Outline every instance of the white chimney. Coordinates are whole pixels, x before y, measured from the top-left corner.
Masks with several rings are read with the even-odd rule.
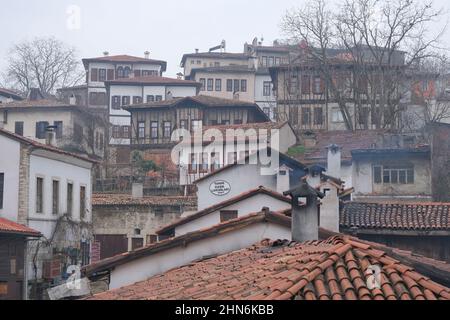
[[[325,229],[335,232],[339,232],[339,198],[338,193],[339,191],[335,184],[325,182],[322,184],[321,189],[322,193],[326,196],[321,200],[320,213],[320,226]]]
[[[135,199],[139,199],[143,198],[143,183],[133,183],[132,186],[132,198]]]
[[[46,131],[46,145],[51,146],[56,146],[56,131],[55,133],[56,126],[47,126]]]
[[[292,171],[293,170],[285,165],[283,165],[278,168],[277,173],[277,189],[276,189],[278,193],[282,193],[290,189],[290,179],[289,181],[290,175],[290,171]]]
[[[76,105],[76,97],[72,94],[69,98],[69,105]]]
[[[327,147],[328,151],[327,162],[327,175],[340,179],[341,177],[341,149],[338,145],[334,144],[331,145]]]
[[[197,54],[199,53],[199,49],[197,47],[195,50],[196,55]]]
[[[150,52],[149,51],[145,51],[144,54],[145,59],[149,59]]]
[[[319,225],[318,198],[323,198],[323,194],[310,186],[305,180],[302,180],[298,186],[290,190],[283,193],[286,196],[291,196],[292,212],[291,230],[292,240],[298,242],[318,240],[319,236]]]

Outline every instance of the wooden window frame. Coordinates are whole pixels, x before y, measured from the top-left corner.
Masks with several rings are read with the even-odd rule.
[[[237,217],[238,219],[238,210],[220,210],[220,221],[221,223],[236,219]]]

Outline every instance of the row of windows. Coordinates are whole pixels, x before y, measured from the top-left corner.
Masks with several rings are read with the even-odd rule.
[[[280,57],[270,56],[262,56],[260,59],[260,65],[264,67],[269,67],[282,64],[282,62],[286,62]]]
[[[219,154],[214,152],[209,155],[208,153],[193,153],[189,155],[189,160],[188,171],[190,174],[203,173],[213,172],[221,167],[222,164],[220,152]],[[227,153],[227,164],[231,164],[235,163],[240,159],[244,159],[249,155],[249,151],[248,150],[244,151],[240,151],[238,159],[238,152],[231,152]]]
[[[319,76],[314,76],[312,80],[312,92],[315,94],[323,94],[325,87],[325,83],[323,79]],[[301,94],[311,94],[311,75],[302,75],[301,78]],[[297,73],[293,73],[290,78],[289,85],[289,93],[294,94],[298,93],[299,85],[299,81]]]
[[[130,74],[133,72],[134,76],[138,77],[143,76],[143,77],[150,76],[158,76],[159,72],[156,70],[144,70],[136,69],[138,70],[133,70],[129,67],[123,67],[119,66],[116,70],[112,69],[100,68],[91,68],[91,81],[96,82],[98,81],[101,82],[117,79],[125,78],[129,78]]]
[[[134,97],[126,96],[122,96],[114,95],[116,96],[112,96],[112,104],[111,102],[112,109],[116,109],[117,110],[121,108],[122,106],[126,106],[131,104],[131,98],[132,100],[132,104],[138,104],[143,103],[143,100],[141,96],[132,96]],[[146,97],[146,101],[147,103],[157,101],[162,101],[163,97],[162,95],[147,95]]]
[[[131,126],[126,126],[114,125],[112,128],[112,137],[116,139],[129,139],[131,136]]]
[[[375,184],[414,184],[414,166],[400,166],[378,165],[373,167],[373,171],[374,181]]]
[[[44,214],[44,178],[38,176],[36,179],[36,213]],[[56,215],[60,214],[60,180],[52,180],[52,214]],[[68,182],[66,192],[67,213],[70,217],[73,216],[74,194],[74,186],[72,182]],[[82,219],[86,217],[86,186],[80,186],[79,193],[79,200],[80,216]]]
[[[46,135],[47,127],[50,125],[48,121],[39,121],[41,122],[36,122],[35,138],[39,139],[45,139]],[[56,138],[62,138],[63,132],[63,122],[61,121],[54,121],[52,125],[56,127],[55,131],[56,135]],[[16,122],[15,123],[15,133],[19,135],[23,136],[24,122],[20,121]]]
[[[214,61],[216,62],[209,62],[209,67],[219,67],[221,65],[220,62]],[[199,66],[202,65],[202,61],[200,60],[191,60],[191,65],[195,65]],[[203,63],[203,67],[208,67],[208,65],[205,61],[205,63]]]
[[[214,79],[210,78],[206,79],[204,78],[200,78],[201,87],[201,91],[218,91],[218,92],[222,91],[222,79]],[[229,92],[247,92],[247,80],[245,79],[240,80],[238,79],[227,79],[226,82],[226,91]]]

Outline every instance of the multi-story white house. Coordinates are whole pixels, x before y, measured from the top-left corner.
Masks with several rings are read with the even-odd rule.
[[[25,225],[40,232],[43,236],[42,240],[30,242],[25,258],[27,267],[24,271],[26,280],[37,279],[55,283],[59,281],[66,271],[64,266],[73,265],[83,265],[89,263],[91,234],[91,190],[92,182],[91,171],[95,161],[88,158],[61,150],[49,144],[43,144],[0,128],[0,149],[2,153],[0,160],[0,217]],[[54,132],[48,132],[50,138]]]

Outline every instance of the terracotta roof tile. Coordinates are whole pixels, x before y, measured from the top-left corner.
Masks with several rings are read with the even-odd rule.
[[[4,218],[0,218],[0,233],[21,234],[27,236],[40,236],[40,232],[32,229],[26,226],[12,221]]]
[[[368,244],[347,236],[336,236],[326,240],[303,243],[286,242],[277,245],[264,243],[175,269],[136,284],[96,295],[89,299],[117,299],[130,298],[129,292],[133,293],[133,298],[158,299],[272,299],[326,300],[331,299],[335,300],[434,299],[450,299],[450,289],[436,283],[425,277],[418,277],[414,271],[398,262],[391,263],[395,259],[388,259],[389,265],[385,265],[380,259],[381,254],[379,249],[375,250]],[[367,268],[370,264],[378,264],[382,268],[381,279],[381,287],[371,289],[367,284]],[[137,294],[136,287],[147,289]],[[333,257],[332,263],[328,262]]]
[[[435,231],[442,230],[450,230],[450,203],[375,203],[353,202],[349,202],[345,204],[340,216],[340,226],[346,228],[373,229],[411,230]]]

